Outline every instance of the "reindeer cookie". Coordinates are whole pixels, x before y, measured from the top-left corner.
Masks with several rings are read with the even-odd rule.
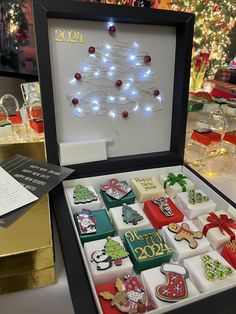
[[[196,232],[192,231],[187,223],[182,223],[180,227],[179,225],[174,223],[170,223],[168,226],[168,228],[171,232],[176,233],[175,237],[174,237],[176,241],[180,241],[185,240],[189,242],[189,244],[190,248],[195,249],[197,248],[198,244],[196,240],[197,239],[201,239],[203,236],[202,232],[198,231]]]
[[[111,300],[111,306],[116,308],[123,313],[136,314],[140,313],[144,313],[155,308],[152,305],[148,300],[147,295],[144,289],[136,277],[126,276],[122,280],[118,278],[115,282],[115,287],[117,291],[114,294],[109,291],[105,291],[99,292],[99,296],[106,300]],[[110,308],[109,313],[113,312]]]

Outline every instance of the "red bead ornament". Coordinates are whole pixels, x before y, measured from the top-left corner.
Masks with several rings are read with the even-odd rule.
[[[77,81],[81,80],[82,77],[80,73],[75,73],[74,77]]]
[[[147,56],[144,56],[144,63],[147,64],[151,62],[151,57],[149,55],[145,55]]]
[[[90,46],[88,50],[89,54],[94,54],[95,52],[95,47],[91,46]]]
[[[75,105],[76,105],[80,102],[79,101],[77,98],[73,98],[72,100],[72,104]]]
[[[115,87],[119,87],[118,88],[122,86],[123,82],[121,80],[117,80],[115,84],[117,86]]]
[[[129,113],[127,111],[123,111],[122,114],[123,119],[124,118],[128,118]]]
[[[113,35],[116,33],[116,27],[114,26],[110,26],[109,28],[109,32],[112,36]]]
[[[159,96],[160,93],[159,90],[154,90],[153,93],[154,98],[155,97]]]

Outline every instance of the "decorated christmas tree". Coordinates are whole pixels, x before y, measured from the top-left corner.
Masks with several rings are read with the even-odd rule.
[[[205,77],[213,79],[214,75],[219,68],[226,66],[227,48],[230,43],[229,33],[235,22],[236,10],[236,1],[208,0],[204,0],[200,1],[196,0],[172,0],[169,5],[169,9],[178,11],[193,12],[195,15],[195,25],[193,47],[193,62],[198,71],[201,69],[204,70]]]
[[[127,118],[131,114],[137,114],[141,112],[148,114],[161,109],[161,94],[156,83],[156,78],[151,63],[153,57],[136,42],[126,42],[121,39],[118,31],[114,25],[110,25],[107,30],[103,30],[107,33],[107,40],[99,42],[95,45],[87,46],[88,51],[80,63],[80,66],[77,72],[73,74],[74,78],[71,81],[73,92],[68,94],[67,97],[70,102],[73,114],[78,117],[82,117],[89,114],[98,116],[107,115],[112,118],[119,117]]]
[[[110,256],[114,261],[118,259],[122,259],[128,257],[129,254],[125,249],[119,242],[115,241],[110,237],[107,238],[107,242],[104,246],[104,248],[108,256]]]
[[[5,66],[17,71],[19,66],[18,54],[18,50],[20,46],[27,45],[29,37],[28,34],[28,22],[25,15],[24,10],[24,5],[27,0],[4,0],[1,4],[0,19],[2,23],[2,29],[0,33],[1,62],[3,66]]]
[[[138,221],[143,220],[143,216],[140,215],[136,210],[132,209],[132,207],[125,204],[124,204],[122,208],[122,211],[123,221],[128,224],[128,223],[132,223],[133,225],[137,225],[138,223]]]
[[[74,203],[77,204],[82,203],[86,203],[90,202],[98,200],[97,199],[97,198],[93,192],[86,187],[85,187],[81,185],[77,185],[74,190],[73,199],[74,197]]]

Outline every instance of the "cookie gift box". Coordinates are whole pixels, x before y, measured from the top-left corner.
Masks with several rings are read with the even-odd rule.
[[[228,203],[208,186],[203,180],[184,164],[183,157],[187,108],[189,78],[194,18],[192,14],[176,12],[72,1],[54,1],[39,0],[34,2],[34,13],[41,94],[43,106],[47,155],[49,162],[74,168],[74,173],[64,183],[53,190],[50,196],[51,206],[54,210],[58,227],[71,296],[76,314],[102,312],[91,273],[74,217],[75,211],[71,208],[68,195],[64,190],[75,187],[79,184],[85,187],[93,186],[101,202],[101,209],[105,209],[105,205],[99,195],[101,185],[114,178],[131,186],[131,182],[133,178],[154,177],[159,181],[159,176],[169,173],[181,173],[193,182],[195,186],[203,191],[221,207],[228,209]],[[195,300],[203,310],[208,305],[207,297],[213,298],[218,309],[218,299],[214,294],[203,293],[171,305],[165,308],[175,309],[181,306],[192,303],[189,307],[193,308]],[[81,211],[85,210],[96,211],[83,205]],[[154,309],[153,313],[159,313],[162,309]],[[141,203],[136,198],[135,203]],[[83,245],[89,245],[92,241]]]

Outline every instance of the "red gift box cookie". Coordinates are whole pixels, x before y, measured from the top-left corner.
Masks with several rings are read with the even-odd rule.
[[[160,197],[162,198],[149,200],[144,202],[144,211],[151,223],[155,228],[160,229],[164,226],[170,224],[168,223],[173,223],[182,222],[184,218],[184,214],[180,211],[170,198],[168,198]]]
[[[233,241],[230,241],[224,246],[222,251],[221,254],[224,259],[232,266],[236,269],[236,242],[235,240],[231,240]]]

